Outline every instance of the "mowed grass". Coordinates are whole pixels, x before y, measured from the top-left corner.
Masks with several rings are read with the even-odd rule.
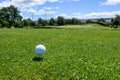
[[[71,29],[72,28],[56,29],[0,29],[0,80],[120,80],[120,29],[100,28],[99,27],[93,28],[87,28],[79,27],[81,28],[77,28]],[[33,59],[37,56],[34,51],[36,45],[39,45],[37,44],[42,44],[46,46],[47,51],[44,55],[44,57],[43,61],[34,61]]]

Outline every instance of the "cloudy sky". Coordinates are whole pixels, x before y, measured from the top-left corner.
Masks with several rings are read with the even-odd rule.
[[[120,15],[120,0],[0,0],[0,8],[2,7],[6,7],[12,5],[16,6],[21,12],[21,15],[25,18],[30,18],[34,20],[36,20],[41,17],[41,18],[46,19],[50,19],[51,17],[56,18],[58,16],[64,16],[66,18],[71,18],[73,17],[81,19],[98,18],[105,18],[114,17],[116,15]]]

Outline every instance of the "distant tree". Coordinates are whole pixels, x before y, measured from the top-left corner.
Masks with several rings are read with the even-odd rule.
[[[7,17],[9,16],[7,12],[9,10],[5,7],[2,7],[0,10],[0,21],[5,20],[7,21]]]
[[[96,21],[98,22],[104,22],[105,24],[105,20],[102,18],[101,18]]]
[[[14,27],[19,28],[23,28],[23,24],[24,25],[22,20],[18,18],[17,20],[17,17],[14,21]]]
[[[18,11],[18,9],[12,5],[10,5],[9,7],[4,7],[0,9],[0,22],[2,22],[2,21],[7,23],[7,26],[4,27],[7,27],[10,28],[11,26],[14,26],[16,19],[18,20],[18,19],[21,21],[22,20],[22,16],[20,15],[20,11]],[[1,23],[3,27],[4,26],[4,23],[3,24]],[[3,20],[4,20],[4,21]]]
[[[54,18],[51,18],[49,22],[49,25],[53,26],[55,23],[55,22]]]
[[[65,24],[72,24],[72,19],[66,19],[65,22]]]
[[[75,18],[72,18],[72,24],[76,25],[77,23],[77,25],[82,23],[81,22],[81,21]]]
[[[41,26],[43,24],[43,20],[44,19],[40,18],[37,20],[37,24]]]
[[[42,26],[47,26],[48,24],[47,20],[42,20]]]
[[[118,26],[119,24],[120,26],[120,15],[116,15],[116,17],[111,20],[112,24],[112,27],[117,28]]]
[[[1,20],[3,21],[0,21],[1,23],[1,27],[8,27],[9,23],[5,20]]]
[[[24,19],[23,22],[24,26],[27,27],[31,27],[32,26],[32,22],[33,22],[29,17],[28,19]]]
[[[7,12],[7,8],[4,7],[0,9],[0,21],[1,27],[8,27],[9,25],[8,21],[7,20],[8,15]]]
[[[60,25],[65,25],[65,21],[64,17],[60,16],[58,16],[57,21],[57,25],[62,26]]]
[[[34,21],[32,21],[31,26],[35,27],[36,26],[36,22]]]
[[[89,19],[85,21],[87,22],[85,23],[93,23],[93,21]]]

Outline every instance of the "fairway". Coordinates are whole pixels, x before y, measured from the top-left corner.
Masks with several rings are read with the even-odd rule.
[[[64,28],[38,29],[0,29],[0,80],[120,80],[120,29],[115,29],[103,27],[102,28],[98,27],[85,27],[87,28],[82,27],[76,28]],[[33,59],[37,56],[34,51],[35,47],[39,44],[42,44],[46,46],[46,54],[45,52],[43,61],[34,61]]]

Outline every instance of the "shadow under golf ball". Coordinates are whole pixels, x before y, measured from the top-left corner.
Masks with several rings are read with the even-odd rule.
[[[33,61],[38,62],[39,61],[43,61],[43,57],[35,57],[34,56]]]

